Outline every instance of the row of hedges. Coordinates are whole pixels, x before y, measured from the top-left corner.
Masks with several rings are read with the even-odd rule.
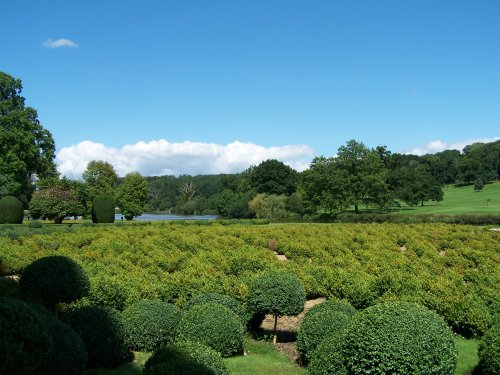
[[[183,307],[194,295],[209,292],[229,295],[242,302],[248,298],[248,283],[256,274],[269,270],[285,270],[298,276],[304,284],[307,296],[311,298],[320,296],[347,300],[358,309],[393,300],[404,300],[418,303],[432,309],[445,318],[455,331],[467,336],[480,336],[490,325],[494,316],[500,309],[497,286],[500,282],[500,248],[499,233],[478,227],[440,224],[412,224],[403,226],[395,224],[357,224],[262,226],[181,225],[166,223],[142,224],[138,225],[85,227],[65,232],[14,239],[0,237],[0,257],[4,274],[19,273],[33,260],[43,255],[60,254],[74,259],[83,266],[90,279],[89,301],[94,304],[121,309],[141,299],[158,299]],[[274,251],[286,255],[289,261],[280,263],[268,246],[272,238]]]

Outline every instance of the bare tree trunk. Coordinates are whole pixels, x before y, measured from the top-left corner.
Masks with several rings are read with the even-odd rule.
[[[277,342],[277,322],[278,316],[276,313],[275,316],[274,327],[273,344],[276,344]]]

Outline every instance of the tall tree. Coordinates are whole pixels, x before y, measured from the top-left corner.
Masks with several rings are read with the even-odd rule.
[[[267,160],[249,170],[249,179],[251,187],[255,189],[258,193],[262,193],[279,195],[284,194],[289,195],[296,191],[298,179],[298,172],[281,162],[273,159],[271,160]]]
[[[387,207],[391,201],[391,197],[386,182],[387,171],[381,158],[378,151],[368,149],[363,143],[353,140],[349,140],[346,145],[339,148],[335,163],[336,168],[346,173],[348,189],[350,196],[350,202],[355,208],[355,212],[358,213],[360,205],[374,205],[380,207]]]
[[[137,172],[133,172],[126,175],[123,179],[121,184],[117,190],[116,196],[119,208],[127,220],[131,220],[136,216],[140,216],[143,212],[144,206],[147,195],[147,184],[146,179]]]
[[[103,194],[114,195],[118,177],[113,167],[110,163],[103,161],[97,161],[93,160],[88,163],[87,167],[82,176],[87,186],[92,197]]]
[[[3,187],[9,194],[20,195],[27,195],[31,190],[31,183],[33,175],[43,178],[56,174],[54,159],[55,153],[55,145],[51,133],[42,127],[38,119],[37,110],[25,106],[25,98],[21,96],[22,88],[22,81],[0,71],[0,173],[3,177]]]

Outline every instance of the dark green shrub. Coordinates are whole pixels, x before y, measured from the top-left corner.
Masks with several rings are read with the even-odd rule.
[[[88,362],[87,367],[92,368],[99,367],[110,368],[114,368],[131,360],[131,354],[128,350],[125,344],[123,323],[116,311],[107,308],[86,306],[70,312],[65,316],[65,320],[82,339],[88,355]]]
[[[456,366],[457,354],[453,335],[451,331],[437,314],[425,308],[415,304],[400,302],[391,302],[370,307],[354,316],[346,330],[342,353],[345,359],[346,366],[350,374],[386,374],[390,373],[409,374],[437,374],[442,375],[453,374]]]
[[[58,303],[63,302],[65,303],[72,302],[87,295],[89,290],[89,280],[81,266],[71,259],[63,256],[48,256],[37,260],[33,262],[25,268],[22,274],[20,282],[20,288],[21,294],[27,298],[41,303],[48,307],[52,308]]]
[[[50,375],[54,374],[67,375],[73,375],[84,374],[87,361],[87,354],[83,343],[81,339],[70,326],[46,314],[42,319],[51,335],[53,342],[53,348],[49,356],[35,374],[44,375]]]
[[[244,328],[239,317],[227,307],[213,303],[207,303],[194,306],[184,314],[179,324],[177,332],[179,341],[199,341],[209,346],[220,353],[225,357],[243,352],[243,344]]]
[[[23,221],[24,213],[23,206],[20,200],[13,196],[6,196],[0,199],[0,224],[21,224]]]
[[[343,336],[344,330],[331,335],[324,339],[312,353],[310,362],[307,368],[310,375],[349,375],[345,366],[343,357],[341,352],[343,340]]]
[[[487,331],[483,337],[479,347],[478,353],[480,362],[479,361],[479,366],[482,371],[483,375],[496,375],[500,374],[500,324],[496,323]]]
[[[113,197],[109,195],[98,195],[93,199],[92,208],[92,223],[113,223],[115,218],[115,202]]]
[[[246,326],[247,322],[249,319],[249,314],[243,306],[235,299],[229,296],[221,294],[215,293],[204,293],[196,296],[191,299],[185,308],[190,309],[196,305],[208,303],[216,303],[224,306],[228,308],[240,317],[243,325]]]
[[[0,297],[20,298],[19,286],[19,283],[15,280],[7,277],[4,277],[0,278]]]
[[[338,311],[350,316],[353,316],[358,311],[354,307],[347,302],[336,300],[328,300],[324,302],[314,306],[306,314],[307,317],[313,316],[315,314],[325,311]]]
[[[151,356],[145,364],[144,375],[229,375],[229,371],[222,359],[220,354],[206,345],[199,342],[184,341],[160,349]]]
[[[168,344],[172,342],[175,337],[176,329],[181,317],[181,310],[176,306],[165,302],[154,300],[142,300],[134,303],[126,308],[122,313],[122,317],[125,328],[125,340],[131,350],[151,351]]]
[[[340,333],[346,328],[352,317],[342,312],[323,309],[325,310],[310,315],[306,314],[297,334],[297,348],[304,363],[309,362],[313,353],[317,346],[321,344],[324,339],[333,334]]]
[[[304,287],[300,280],[294,275],[286,272],[278,271],[268,271],[258,276],[249,283],[248,290],[247,305],[253,316],[260,314],[273,314],[275,317],[275,326],[273,342],[276,342],[277,338],[276,334],[277,318],[280,315],[297,315],[303,310],[305,302],[306,296]]]
[[[28,227],[34,229],[38,229],[43,227],[41,226],[43,226],[41,222],[37,220],[36,220],[29,222]]]
[[[35,373],[48,358],[52,350],[53,342],[50,333],[39,314],[27,303],[9,298],[1,297],[0,300],[0,374],[28,374]]]

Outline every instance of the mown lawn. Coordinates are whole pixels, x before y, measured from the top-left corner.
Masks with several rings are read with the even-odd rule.
[[[449,185],[444,188],[444,199],[440,202],[425,202],[425,206],[411,207],[403,205],[400,210],[394,210],[400,214],[446,214],[450,215],[467,214],[500,214],[500,181],[485,185],[482,191],[474,191],[473,185],[459,186]]]

